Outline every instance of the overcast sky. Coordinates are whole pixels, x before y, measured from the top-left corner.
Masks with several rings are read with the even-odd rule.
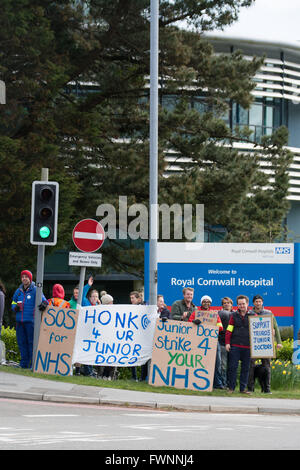
[[[295,41],[300,40],[300,0],[256,0],[253,6],[249,8],[241,8],[239,21],[232,26],[225,29],[224,34],[232,36],[251,37],[259,39],[266,39],[282,41]]]

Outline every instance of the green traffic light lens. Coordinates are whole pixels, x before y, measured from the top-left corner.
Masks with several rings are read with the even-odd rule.
[[[39,229],[39,233],[41,238],[45,239],[49,237],[51,232],[49,228],[50,227],[44,226]]]

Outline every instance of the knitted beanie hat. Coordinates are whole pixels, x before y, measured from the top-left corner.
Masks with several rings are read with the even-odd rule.
[[[23,270],[21,273],[21,278],[24,274],[25,275],[30,279],[30,282],[32,282],[32,273],[28,270]]]
[[[104,294],[101,298],[101,303],[104,304],[108,304],[112,302],[113,302],[113,298],[112,296],[108,294]]]

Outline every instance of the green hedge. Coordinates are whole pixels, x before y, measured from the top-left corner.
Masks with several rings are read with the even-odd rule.
[[[1,338],[1,339],[4,343],[6,348],[6,359],[7,361],[11,361],[20,362],[20,354],[17,342],[16,336],[16,332],[15,328],[6,327],[8,328],[6,328],[2,327]],[[9,352],[12,351],[14,352]]]

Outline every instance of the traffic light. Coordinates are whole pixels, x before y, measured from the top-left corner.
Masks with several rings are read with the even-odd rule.
[[[58,202],[59,192],[59,184],[56,182],[50,182],[34,181],[32,184],[32,196],[31,219],[31,228],[30,243],[36,245],[56,245],[57,241]]]

